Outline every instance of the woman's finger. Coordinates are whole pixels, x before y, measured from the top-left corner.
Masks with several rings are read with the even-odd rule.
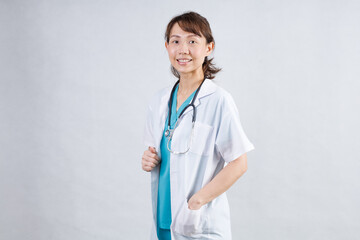
[[[156,165],[152,163],[147,161],[143,161],[142,164],[142,168],[147,171],[148,171],[152,170],[155,166]]]
[[[159,156],[155,153],[151,153],[150,156],[155,159],[159,162],[160,160]]]
[[[152,153],[148,151],[147,150],[146,155],[153,158],[157,158],[158,157],[156,153]]]
[[[155,167],[158,163],[158,161],[157,160],[150,157],[147,157],[146,155],[145,160],[147,163],[151,163],[154,164]]]
[[[158,164],[160,161],[158,157],[156,155],[155,158],[152,154],[151,156],[145,156],[145,158],[146,160],[151,162],[155,164]]]

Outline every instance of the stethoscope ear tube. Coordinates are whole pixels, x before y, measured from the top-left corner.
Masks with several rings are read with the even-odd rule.
[[[170,99],[168,107],[169,111],[168,125],[168,129],[170,129],[171,112],[172,103],[173,99],[173,94],[175,90],[177,85],[180,81],[180,78],[175,84],[171,92]],[[169,137],[169,130],[167,130],[165,134],[167,134]]]

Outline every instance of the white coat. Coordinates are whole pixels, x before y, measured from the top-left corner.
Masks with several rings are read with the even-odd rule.
[[[237,108],[231,95],[211,80],[206,79],[202,86],[194,103],[197,112],[192,145],[187,153],[178,155],[170,153],[170,181],[172,222],[170,227],[172,240],[199,239],[212,239],[231,240],[230,212],[226,193],[221,194],[210,202],[204,205],[198,210],[189,210],[187,202],[195,193],[212,180],[219,171],[228,163],[255,148],[244,133]],[[158,154],[161,159],[160,144],[165,125],[165,121],[168,114],[168,103],[173,85],[157,92],[151,100],[148,106],[143,137],[144,144],[146,148],[150,146],[155,147]],[[172,150],[179,151],[186,149],[189,139],[193,112],[191,106],[183,113],[181,121],[174,133],[171,145]],[[157,218],[157,204],[159,173],[159,164],[151,172],[151,184],[153,220],[150,240],[157,240],[156,228]]]

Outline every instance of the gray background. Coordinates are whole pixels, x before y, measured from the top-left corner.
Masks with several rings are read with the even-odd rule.
[[[211,25],[216,42],[214,54],[216,64],[224,69],[216,78],[217,83],[232,94],[238,107],[245,132],[255,146],[255,150],[248,153],[248,170],[228,192],[234,239],[262,240],[295,239],[357,239],[360,234],[360,191],[360,153],[359,109],[360,49],[360,1],[169,1],[88,1],[83,0],[47,1],[11,1],[1,0],[0,8],[0,240],[38,240],[147,239],[150,232],[151,213],[150,200],[150,174],[141,170],[141,157],[143,153],[142,134],[147,102],[158,89],[172,85],[176,79],[170,74],[170,65],[163,38],[166,25],[173,16],[188,10],[194,10],[206,17]]]

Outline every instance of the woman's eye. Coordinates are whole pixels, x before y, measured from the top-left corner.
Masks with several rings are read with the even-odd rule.
[[[175,40],[171,42],[175,43],[179,43],[178,42],[177,40]]]
[[[196,41],[192,40],[189,42],[193,42],[196,43],[194,42]]]

